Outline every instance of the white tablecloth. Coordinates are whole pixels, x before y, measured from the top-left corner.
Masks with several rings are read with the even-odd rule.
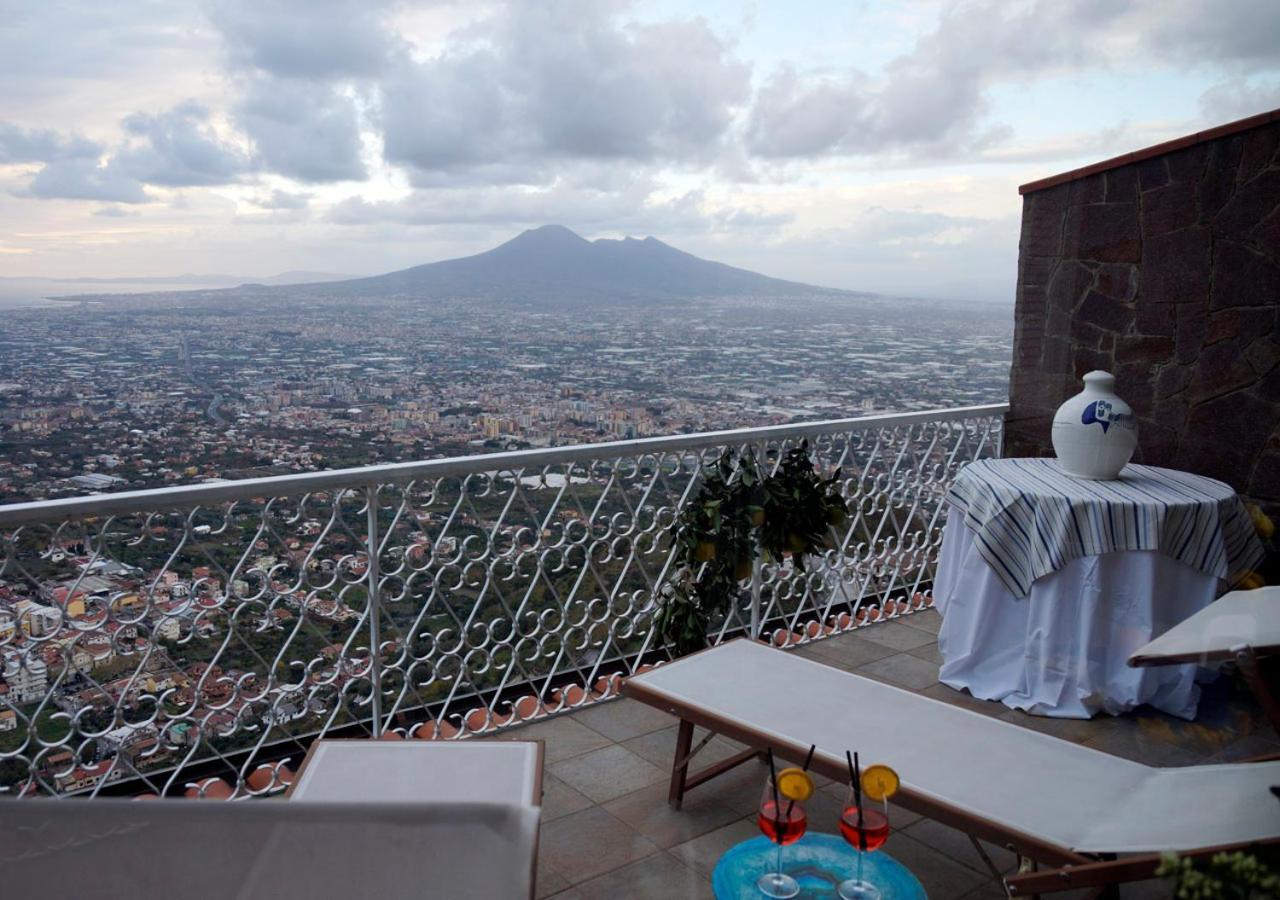
[[[1049,717],[1087,718],[1099,712],[1117,714],[1146,703],[1178,717],[1194,719],[1199,693],[1194,665],[1134,669],[1125,664],[1130,653],[1214,601],[1219,580],[1157,551],[1139,550],[1077,558],[1035,581],[1027,597],[1016,598],[978,551],[963,512],[954,507],[949,510],[934,591],[935,603],[943,617],[938,644],[944,659],[939,680],[956,689],[968,689],[974,696]]]

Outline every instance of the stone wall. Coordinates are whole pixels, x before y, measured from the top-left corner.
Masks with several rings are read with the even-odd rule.
[[[1117,375],[1117,393],[1132,405],[1139,418],[1140,439],[1135,461],[1196,472],[1220,479],[1280,513],[1280,110],[1115,161],[1025,186],[1006,456],[1052,455],[1049,426],[1058,404],[1080,390],[1083,373],[1101,368]]]

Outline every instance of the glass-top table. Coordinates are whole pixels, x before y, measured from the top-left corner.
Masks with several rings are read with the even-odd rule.
[[[782,849],[782,870],[796,879],[800,886],[799,898],[837,898],[837,884],[855,875],[858,853],[837,835],[810,832],[796,842]],[[721,857],[713,872],[712,885],[717,900],[760,900],[762,895],[755,884],[760,876],[774,868],[776,847],[767,837],[759,836],[735,845]],[[921,884],[907,868],[882,851],[866,853],[863,863],[863,878],[873,882],[881,891],[883,900],[923,900],[928,897]]]

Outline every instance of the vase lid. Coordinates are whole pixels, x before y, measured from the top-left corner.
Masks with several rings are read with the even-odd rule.
[[[1114,375],[1108,372],[1101,370],[1094,370],[1085,374],[1082,379],[1085,385],[1105,389],[1110,389],[1114,387],[1115,381]]]

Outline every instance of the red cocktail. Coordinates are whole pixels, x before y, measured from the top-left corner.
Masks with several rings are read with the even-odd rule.
[[[807,827],[807,817],[803,806],[797,802],[781,799],[777,807],[771,798],[761,803],[758,813],[758,826],[764,835],[776,844],[787,845],[792,844],[803,836]]]
[[[845,840],[856,849],[869,852],[879,849],[886,841],[889,835],[889,823],[887,815],[881,810],[864,806],[861,810],[855,805],[849,805],[843,810],[839,824],[841,833]]]

